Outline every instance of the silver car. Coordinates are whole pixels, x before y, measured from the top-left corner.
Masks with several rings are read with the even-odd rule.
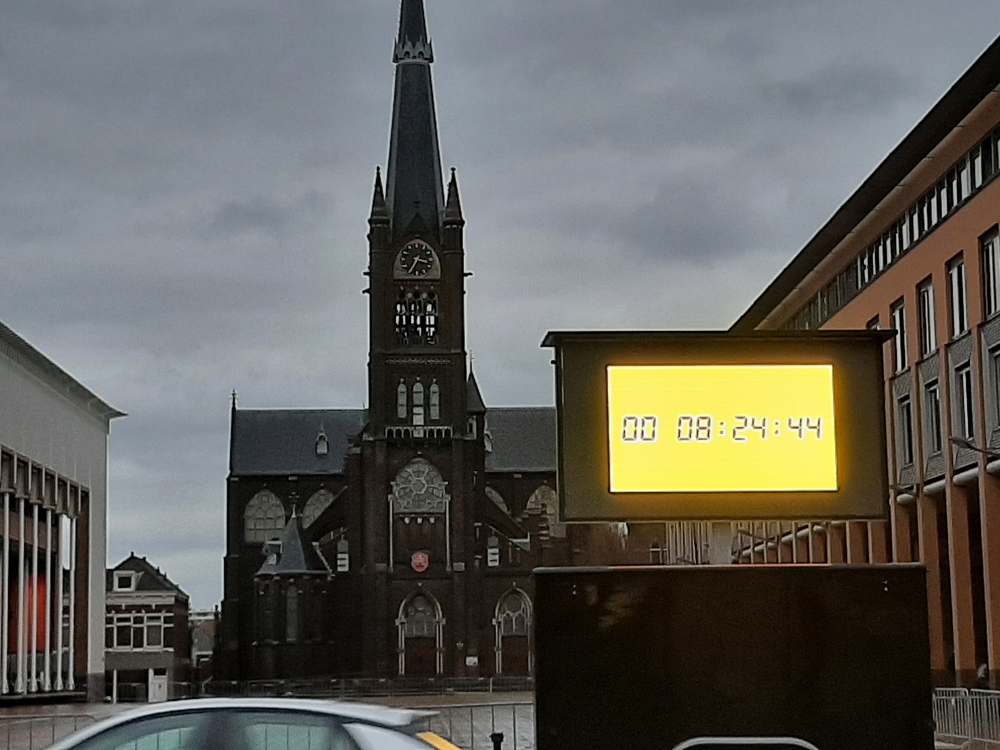
[[[432,750],[458,750],[455,745],[422,728],[430,712],[345,702],[291,699],[204,699],[151,705],[118,715],[90,726],[56,743],[49,750]]]

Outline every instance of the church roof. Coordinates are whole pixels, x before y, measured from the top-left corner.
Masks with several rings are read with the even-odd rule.
[[[360,409],[261,410],[233,409],[232,414],[230,449],[230,474],[235,475],[298,475],[343,473],[345,456],[350,446],[350,439],[361,432],[366,420],[366,411]],[[317,441],[321,433],[328,439],[328,451],[324,454],[317,452]]]
[[[554,472],[556,468],[556,413],[554,407],[490,407],[486,416],[486,429],[492,440],[492,452],[486,454],[486,471],[499,472]]]

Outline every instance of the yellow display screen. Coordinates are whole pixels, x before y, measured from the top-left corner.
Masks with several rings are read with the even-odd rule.
[[[607,366],[607,392],[610,486],[611,493],[676,492],[834,491],[838,490],[833,365]]]

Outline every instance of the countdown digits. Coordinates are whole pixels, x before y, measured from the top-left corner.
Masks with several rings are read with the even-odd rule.
[[[638,416],[628,415],[623,418],[623,422],[622,441],[628,443],[642,442],[649,443],[653,443],[657,441],[657,430],[658,420],[656,416]]]
[[[677,430],[677,439],[681,442],[711,442],[713,434],[713,418],[709,415],[681,415],[678,417]]]

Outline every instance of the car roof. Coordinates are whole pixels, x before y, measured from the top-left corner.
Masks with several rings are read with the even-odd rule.
[[[105,719],[74,733],[51,746],[49,750],[62,750],[73,747],[82,741],[113,727],[126,724],[137,719],[191,712],[207,712],[223,710],[294,711],[333,716],[341,719],[400,729],[409,727],[416,721],[434,715],[434,711],[392,708],[377,705],[342,701],[286,698],[204,698],[146,705]]]

